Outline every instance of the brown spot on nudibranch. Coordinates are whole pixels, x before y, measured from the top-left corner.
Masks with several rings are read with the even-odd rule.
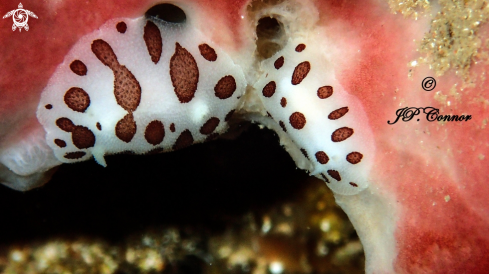
[[[354,187],[358,187],[359,186],[355,183],[352,182],[348,183]]]
[[[196,62],[194,58],[185,48],[181,47],[179,43],[176,43],[175,53],[173,55],[170,60],[170,75],[175,94],[178,98],[181,103],[186,103],[190,102],[193,98],[197,89],[197,85],[199,80],[199,70]]]
[[[88,148],[94,146],[95,142],[95,136],[91,130],[86,127],[76,125],[68,118],[63,117],[56,120],[56,125],[64,131],[72,133],[72,141],[75,146],[80,149]]]
[[[138,106],[139,106],[141,98],[141,88],[138,81],[130,71],[126,67],[122,66],[118,74],[115,75],[114,88],[114,94],[116,98],[117,103],[124,109],[129,112],[135,111]]]
[[[236,89],[236,82],[233,76],[228,75],[221,78],[216,85],[214,89],[215,93],[215,96],[221,99],[226,99],[232,96]]]
[[[50,104],[46,104],[48,105],[45,105],[45,108],[49,110],[53,108],[54,107]]]
[[[206,135],[212,134],[219,124],[220,120],[216,117],[211,117],[208,121],[204,123],[204,124],[200,129],[200,133]]]
[[[338,181],[341,181],[341,177],[338,171],[334,170],[328,170],[327,173],[333,178]]]
[[[151,59],[156,65],[160,59],[162,52],[162,39],[161,34],[159,29],[153,22],[149,21],[147,21],[146,26],[145,24],[143,38],[145,42],[148,52],[151,57]]]
[[[171,123],[170,127],[169,127],[171,132],[175,132],[176,128],[175,130],[175,124],[173,123]]]
[[[153,145],[157,145],[161,143],[163,141],[165,134],[163,122],[156,120],[150,122],[147,126],[145,131],[145,135],[144,135],[147,142]]]
[[[128,112],[135,111],[139,105],[141,97],[141,88],[139,83],[132,73],[124,66],[119,64],[116,56],[113,50],[108,43],[103,40],[99,39],[92,42],[92,51],[99,60],[105,65],[112,69],[114,74],[114,93],[117,103]]]
[[[97,129],[100,131],[102,130],[102,127],[100,123],[98,121],[96,124]]]
[[[131,141],[135,134],[137,129],[132,113],[125,115],[122,119],[117,122],[115,129],[115,133],[118,138],[123,141],[127,143]]]
[[[105,41],[101,39],[97,39],[92,42],[91,49],[94,54],[103,64],[107,66],[113,70],[118,66],[120,66],[118,62],[117,58],[113,50],[109,44]]]
[[[214,49],[207,44],[206,45],[205,43],[198,46],[200,52],[203,58],[207,60],[212,62],[217,60],[217,55]]]
[[[85,64],[82,61],[78,60],[74,60],[70,65],[70,69],[76,74],[80,76],[85,76],[87,73],[87,68]]]
[[[90,98],[88,94],[83,89],[76,87],[72,87],[65,93],[64,97],[64,101],[67,106],[74,111],[75,111],[83,113],[89,107],[90,103]]]
[[[306,47],[306,45],[301,43],[302,44],[297,45],[295,49],[296,52],[302,52]]]
[[[317,92],[317,96],[321,99],[325,99],[329,97],[333,94],[333,87],[331,86],[322,86],[324,87],[320,87]]]
[[[363,156],[361,153],[357,152],[351,152],[346,156],[346,160],[350,163],[352,164],[356,164],[360,162],[362,160]]]
[[[305,125],[306,123],[306,119],[305,117],[302,113],[298,112],[294,112],[289,118],[289,121],[293,128],[301,130]]]
[[[274,66],[277,70],[281,68],[284,64],[284,57],[282,56],[280,57],[274,62]]]
[[[338,119],[342,117],[349,111],[348,107],[343,107],[331,112],[328,116],[328,117],[330,120],[334,120]]]
[[[66,142],[60,139],[55,139],[54,142],[58,147],[62,148],[66,147]]]
[[[127,28],[127,26],[125,22],[122,21],[116,24],[116,28],[118,32],[123,34],[124,33],[126,32]]]
[[[81,158],[86,155],[86,153],[82,151],[78,151],[80,152],[70,152],[65,154],[64,157],[64,158],[69,159],[77,159]]]
[[[326,183],[330,183],[329,179],[325,176],[326,175],[322,173],[320,174],[323,179]]]
[[[176,150],[184,148],[189,146],[193,144],[194,140],[192,135],[190,131],[188,129],[184,131],[183,131],[177,139],[174,145],[173,144],[173,149]]]
[[[283,131],[286,132],[287,132],[285,125],[283,121],[279,121],[279,124]]]
[[[280,104],[282,107],[286,107],[287,103],[287,99],[284,97],[282,97],[280,103]]]
[[[75,126],[74,124],[70,119],[63,117],[56,120],[56,125],[62,130],[68,132],[73,132],[74,128],[75,130]]]
[[[343,141],[347,139],[352,135],[353,135],[354,131],[353,129],[347,127],[343,127],[334,131],[331,137],[332,141],[335,142],[339,142]]]
[[[270,98],[275,93],[276,89],[276,85],[275,81],[272,81],[265,85],[265,86],[262,91],[263,96]]]
[[[306,61],[297,65],[293,72],[291,84],[292,83],[293,85],[297,85],[301,83],[308,74],[311,68],[310,62]]]
[[[318,151],[315,155],[317,161],[322,164],[327,164],[329,160],[329,158],[325,152],[323,151]]]
[[[85,149],[91,147],[93,147],[95,143],[95,136],[91,130],[85,127],[81,126],[76,126],[72,133],[72,141],[75,146],[80,149]]]
[[[227,115],[225,116],[225,120],[226,122],[230,120],[234,114],[236,110],[234,109],[230,111],[229,111]]]

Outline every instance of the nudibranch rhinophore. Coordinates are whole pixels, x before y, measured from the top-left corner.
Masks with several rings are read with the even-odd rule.
[[[489,145],[485,129],[488,120],[486,63],[479,60],[485,56],[482,45],[488,35],[482,27],[489,17],[489,5],[476,1],[464,1],[463,5],[440,2],[438,14],[426,12],[430,4],[426,2],[407,3],[390,0],[386,3],[380,0],[308,1],[286,0],[267,1],[255,0],[223,1],[210,0],[146,1],[126,0],[114,4],[107,1],[88,3],[66,0],[37,3],[28,8],[40,16],[27,33],[12,33],[10,26],[0,25],[0,45],[2,49],[0,87],[0,182],[16,190],[26,190],[45,184],[57,165],[94,159],[105,167],[105,156],[126,151],[141,154],[171,151],[214,139],[228,130],[234,121],[247,120],[274,130],[297,166],[326,183],[355,226],[365,248],[368,273],[482,273],[489,268],[489,212],[486,164]],[[464,123],[418,122],[387,124],[399,108],[420,106],[438,108],[441,114],[471,115],[472,119]],[[435,91],[426,92],[420,85],[424,78],[434,76],[437,82]],[[18,5],[13,0],[1,2],[0,10],[8,11]]]

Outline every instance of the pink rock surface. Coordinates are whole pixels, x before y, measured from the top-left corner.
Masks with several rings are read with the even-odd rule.
[[[451,70],[439,77],[425,65],[417,66],[412,78],[408,77],[409,69],[408,64],[420,56],[416,49],[425,32],[429,31],[430,17],[415,21],[391,13],[386,3],[372,0],[367,1],[347,0],[343,1],[316,1],[320,16],[320,22],[329,37],[352,47],[344,49],[344,62],[339,61],[335,72],[340,82],[349,93],[360,99],[367,114],[377,150],[374,167],[370,175],[370,188],[355,196],[337,196],[337,200],[350,217],[357,230],[364,245],[367,259],[367,273],[485,273],[489,267],[489,198],[488,174],[486,170],[489,145],[484,121],[489,115],[487,108],[487,79],[479,78],[473,87],[464,88],[459,99],[448,97],[450,105],[434,96],[438,90],[447,95],[454,84],[462,85],[463,80]],[[96,29],[109,19],[119,17],[139,17],[152,5],[154,1],[120,1],[112,3],[107,1],[54,1],[48,2],[32,1],[24,3],[24,8],[35,12],[40,19],[30,19],[30,31],[11,32],[12,19],[3,19],[0,24],[0,68],[0,148],[39,127],[35,114],[41,92],[52,74],[70,49],[80,37]],[[224,48],[235,52],[246,46],[248,34],[242,33],[247,22],[242,17],[247,1],[203,1],[187,1],[199,7],[198,14],[207,18],[215,40]],[[386,121],[395,119],[396,110],[405,107],[429,107],[439,108],[442,114],[463,114],[473,116],[469,122],[428,122],[421,114],[408,122],[399,121],[391,126]],[[428,92],[421,89],[421,81],[428,76],[435,76],[437,83],[435,90]],[[18,6],[17,1],[7,0],[0,3],[0,13],[4,14]],[[472,66],[471,70],[475,75],[485,73],[487,65],[480,62]]]

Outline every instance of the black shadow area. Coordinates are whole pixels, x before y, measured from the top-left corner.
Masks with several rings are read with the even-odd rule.
[[[2,212],[0,230],[0,244],[29,242],[33,240],[59,236],[69,237],[78,235],[101,237],[108,241],[118,241],[130,233],[153,226],[166,225],[180,225],[201,226],[213,230],[223,229],[228,219],[237,217],[252,210],[259,210],[293,197],[301,188],[301,183],[308,177],[305,173],[297,169],[291,158],[279,144],[277,136],[273,132],[253,126],[234,140],[219,140],[204,144],[197,145],[175,152],[147,156],[121,155],[107,157],[108,168],[101,167],[92,160],[84,163],[64,165],[56,172],[52,180],[43,187],[23,193],[0,187],[0,207]]]

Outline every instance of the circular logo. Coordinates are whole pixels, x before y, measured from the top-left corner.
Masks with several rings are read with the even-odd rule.
[[[432,77],[427,77],[423,79],[422,83],[422,87],[425,91],[429,91],[433,90],[436,86],[436,80]]]
[[[13,17],[15,25],[19,26],[17,27],[25,26],[27,22],[28,18],[28,15],[25,10],[19,9],[14,12]]]

